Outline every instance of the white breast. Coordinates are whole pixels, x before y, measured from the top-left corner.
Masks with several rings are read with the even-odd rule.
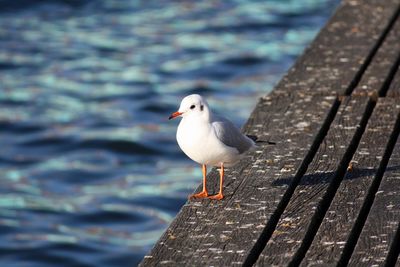
[[[184,153],[190,158],[200,164],[203,164],[217,166],[222,162],[228,166],[233,164],[239,160],[240,158],[239,152],[234,148],[224,145],[216,136],[211,124],[197,120],[192,120],[183,118],[180,123],[177,130],[177,140],[178,144]]]

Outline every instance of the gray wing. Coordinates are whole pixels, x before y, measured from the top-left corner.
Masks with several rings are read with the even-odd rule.
[[[214,116],[213,119],[212,126],[215,132],[217,137],[221,142],[230,147],[236,148],[239,152],[241,154],[246,151],[250,149],[255,143],[250,139],[241,133],[239,129],[230,121],[222,117]]]

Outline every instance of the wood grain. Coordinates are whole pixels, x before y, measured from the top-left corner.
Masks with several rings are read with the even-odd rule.
[[[345,0],[341,4],[333,16],[327,24],[321,31],[311,45],[297,61],[288,73],[274,90],[286,92],[292,90],[294,84],[298,85],[295,88],[308,94],[329,94],[333,92],[341,95],[356,85],[363,72],[363,68],[367,66],[377,44],[390,21],[398,11],[400,1],[396,0],[383,1],[377,0]]]
[[[353,92],[353,94],[376,95],[383,96],[386,92],[389,86],[389,84],[386,84],[387,79],[389,81],[393,78],[389,76],[394,74],[398,66],[398,57],[400,54],[400,19],[397,19],[392,28],[389,32],[383,43],[379,48],[376,54],[369,65],[366,71],[361,79],[359,83]]]
[[[400,67],[398,67],[397,71],[387,93],[387,97],[392,97],[400,99]]]
[[[353,157],[351,163],[351,168],[349,168],[338,190],[308,251],[302,263],[302,266],[316,265],[325,266],[328,264],[337,264],[353,226],[359,214],[367,193],[376,174],[382,158],[386,150],[386,146],[393,130],[400,107],[396,105],[396,99],[380,98],[369,121],[356,152]]]
[[[390,247],[394,241],[395,234],[400,222],[400,138],[398,138],[384,174],[367,219],[350,260],[350,265],[365,266],[383,266],[387,256]],[[397,109],[399,108],[400,102],[397,100]]]
[[[256,266],[265,266],[276,265],[281,266],[289,263],[301,244],[309,227],[312,217],[317,210],[318,206],[337,170],[341,161],[355,134],[367,106],[368,102],[368,97],[345,97],[333,122],[324,140],[306,173],[302,178],[293,195],[286,209],[281,217],[273,235],[264,249],[257,262]]]

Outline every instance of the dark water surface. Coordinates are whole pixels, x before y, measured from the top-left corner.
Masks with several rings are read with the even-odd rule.
[[[234,120],[240,126],[249,115],[259,96],[266,94],[313,38],[332,12],[339,0],[245,1],[238,0],[190,1],[125,1],[121,0],[85,1],[72,0],[22,1],[0,0],[0,266],[135,266],[156,241],[201,179],[200,169],[179,150],[175,140],[176,121],[171,123],[167,119],[170,113],[176,110],[182,97],[192,93],[200,93],[206,96],[214,110]]]

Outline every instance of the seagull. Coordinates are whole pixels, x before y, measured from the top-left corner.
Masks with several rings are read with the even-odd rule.
[[[247,152],[255,148],[255,142],[250,138],[242,133],[232,122],[225,118],[212,113],[206,100],[201,96],[197,94],[194,94],[184,97],[180,105],[179,110],[171,114],[169,120],[179,117],[182,117],[177,130],[176,136],[177,142],[182,151],[192,160],[202,165],[203,183],[203,191],[189,196],[189,199],[194,198],[198,199],[205,198],[219,200],[223,199],[223,191],[224,167],[229,167],[235,165],[243,156]],[[210,196],[207,191],[206,184],[207,165],[220,167],[220,185],[218,194]]]

